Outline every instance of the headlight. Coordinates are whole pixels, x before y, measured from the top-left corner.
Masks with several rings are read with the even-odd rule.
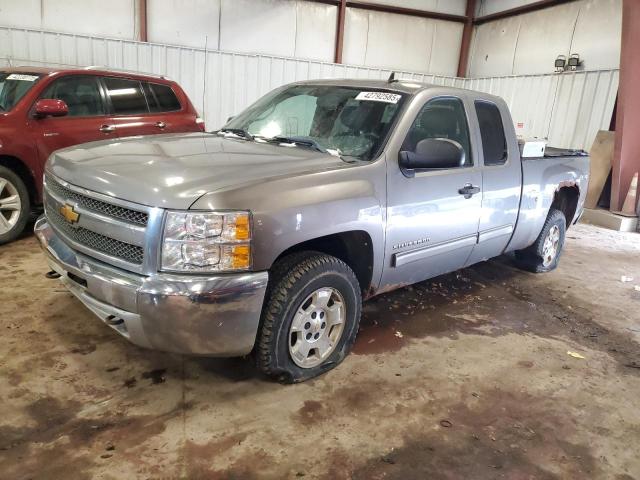
[[[178,271],[209,272],[247,270],[251,267],[251,256],[250,241],[251,237],[249,212],[230,212],[168,211],[166,215],[163,237],[161,266],[163,271]]]

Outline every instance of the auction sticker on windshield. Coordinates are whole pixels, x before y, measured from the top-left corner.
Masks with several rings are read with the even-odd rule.
[[[402,95],[383,92],[360,92],[355,98],[356,100],[375,101],[396,104],[400,99]]]
[[[32,82],[38,79],[38,76],[22,74],[11,74],[5,79],[10,80],[28,81]]]

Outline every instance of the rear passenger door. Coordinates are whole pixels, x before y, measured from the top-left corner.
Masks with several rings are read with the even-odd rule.
[[[156,112],[152,113],[144,92],[143,82],[138,80],[115,77],[103,77],[102,81],[105,88],[107,99],[110,105],[111,119],[120,137],[143,135],[150,135],[162,133],[166,130],[166,120],[162,115]]]
[[[519,213],[522,181],[522,172],[517,144],[512,144],[506,139],[515,138],[512,121],[506,105],[486,100],[474,100],[473,105],[474,114],[477,119],[481,145],[482,169],[482,187],[483,193],[478,242],[467,262],[470,265],[502,254],[512,236]]]

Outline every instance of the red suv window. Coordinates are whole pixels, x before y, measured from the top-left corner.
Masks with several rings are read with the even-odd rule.
[[[109,77],[104,77],[103,80],[115,115],[129,115],[150,113],[146,99],[142,90],[141,82],[134,80]]]
[[[168,112],[181,110],[181,105],[176,95],[171,87],[167,85],[145,82],[145,91],[151,112]]]
[[[82,76],[76,75],[59,78],[49,85],[40,97],[44,99],[52,99],[63,100],[68,106],[69,116],[94,116],[105,115],[106,111],[100,91],[100,88],[96,77],[92,76]]]

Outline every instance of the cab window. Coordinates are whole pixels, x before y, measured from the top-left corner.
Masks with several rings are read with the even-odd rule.
[[[507,147],[505,133],[500,112],[498,108],[495,104],[485,101],[475,101],[475,108],[478,119],[483,149],[484,165],[489,166],[502,165],[506,163],[507,157]]]
[[[84,117],[105,115],[106,111],[102,98],[99,85],[96,77],[92,76],[67,76],[55,80],[42,94],[41,99],[51,99],[62,100],[67,104],[68,110],[68,116]]]
[[[453,97],[444,97],[430,100],[426,103],[418,114],[404,142],[401,150],[415,152],[419,141],[427,139],[447,139],[457,142],[462,148],[465,154],[465,162],[462,167],[472,166],[473,162],[471,154],[468,126],[463,103],[460,99]]]

